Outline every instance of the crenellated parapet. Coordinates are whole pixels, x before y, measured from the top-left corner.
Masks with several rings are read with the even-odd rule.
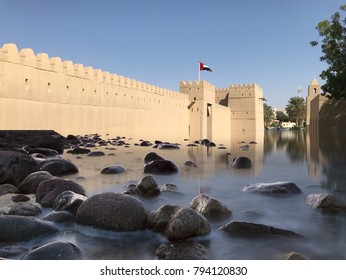
[[[75,64],[69,60],[62,61],[62,59],[58,57],[49,58],[48,54],[42,53],[35,54],[33,50],[29,48],[21,49],[20,52],[15,44],[4,44],[0,50],[0,61],[24,66],[39,70],[66,75],[68,77],[73,77],[88,80],[92,83],[102,83],[114,86],[123,87],[129,90],[137,90],[158,95],[181,99],[186,99],[185,95],[179,92],[174,91],[159,87],[127,77],[125,77],[97,69],[89,66],[85,66],[82,64]]]

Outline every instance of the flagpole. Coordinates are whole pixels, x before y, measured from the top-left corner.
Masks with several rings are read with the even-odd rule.
[[[200,82],[200,61],[198,64],[198,85]]]

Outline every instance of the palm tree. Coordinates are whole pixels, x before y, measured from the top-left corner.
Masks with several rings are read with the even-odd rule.
[[[270,106],[265,103],[264,104],[264,109],[263,107],[264,115],[264,121],[265,127],[269,127],[272,122],[275,118],[275,115],[271,106]]]
[[[289,100],[287,105],[286,106],[286,111],[290,119],[295,119],[296,125],[298,127],[300,127],[302,122],[305,118],[306,114],[306,106],[305,101],[303,97],[295,96],[297,97],[291,97]]]

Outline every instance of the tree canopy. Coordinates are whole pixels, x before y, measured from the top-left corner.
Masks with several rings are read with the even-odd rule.
[[[264,121],[265,127],[269,127],[270,126],[272,122],[275,117],[275,115],[272,107],[268,105],[265,102],[264,104],[264,108],[263,106],[264,112]]]
[[[326,62],[328,66],[327,70],[323,70],[320,76],[326,82],[321,87],[323,91],[323,95],[327,94],[326,97],[338,99],[346,98],[346,18],[342,19],[340,12],[337,12],[332,15],[331,20],[326,20],[319,22],[316,28],[321,38],[321,49],[323,54],[320,58],[320,60]],[[316,41],[312,41],[309,43],[313,46],[317,46],[320,42]],[[339,9],[343,12],[346,12],[346,5],[342,5]]]
[[[296,126],[299,127],[301,126],[302,122],[305,118],[306,114],[306,105],[305,101],[303,97],[296,96],[290,98],[287,105],[286,106],[286,112],[290,119],[294,119],[296,123]]]

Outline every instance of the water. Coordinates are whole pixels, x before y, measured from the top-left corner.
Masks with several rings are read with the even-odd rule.
[[[155,210],[163,204],[172,204],[188,207],[192,199],[201,192],[207,193],[225,204],[233,213],[231,217],[222,221],[210,222],[213,230],[211,234],[198,239],[208,249],[211,259],[284,259],[286,254],[293,251],[298,252],[311,259],[346,259],[346,212],[334,213],[327,213],[318,209],[311,209],[304,202],[305,197],[312,193],[330,193],[346,203],[346,163],[345,150],[341,145],[325,144],[323,139],[318,140],[304,131],[265,131],[263,138],[256,138],[257,144],[249,144],[249,150],[239,149],[244,143],[234,140],[227,149],[207,148],[203,146],[193,147],[186,147],[187,142],[182,142],[181,150],[155,150],[151,147],[139,147],[132,144],[130,148],[118,147],[114,151],[104,147],[97,148],[107,154],[103,157],[88,157],[84,155],[78,160],[75,155],[65,154],[65,158],[70,159],[77,165],[84,179],[75,179],[76,175],[66,177],[75,180],[87,190],[88,196],[104,192],[123,192],[128,184],[138,182],[143,176],[143,161],[146,154],[153,151],[161,156],[174,162],[179,168],[179,174],[167,176],[154,176],[160,187],[169,182],[176,185],[180,196],[164,193],[153,199],[141,199],[148,210]],[[155,250],[166,241],[161,235],[147,231],[131,233],[120,233],[101,230],[82,225],[66,224],[60,226],[60,233],[52,237],[31,241],[27,246],[34,246],[57,240],[69,241],[77,245],[82,251],[86,259],[155,259]],[[217,230],[221,226],[233,220],[254,222],[294,231],[306,237],[304,240],[273,240],[232,238]],[[303,194],[290,197],[275,197],[241,192],[242,187],[251,183],[272,182],[293,181],[302,189]],[[240,170],[230,167],[233,156],[244,155],[250,157],[254,166],[247,170]],[[103,175],[99,172],[106,166],[117,164],[126,167],[126,173],[117,175]],[[195,168],[183,166],[186,160],[194,161],[199,167]],[[42,216],[51,210],[46,209]]]

